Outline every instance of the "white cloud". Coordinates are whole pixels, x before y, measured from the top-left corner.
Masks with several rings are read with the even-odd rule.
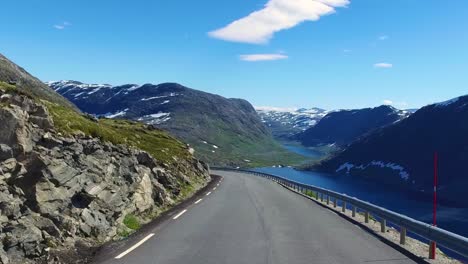
[[[63,22],[59,24],[53,25],[54,28],[60,30],[62,30],[66,28],[67,27],[71,26],[71,23],[64,21],[66,22]]]
[[[288,57],[287,55],[281,54],[248,54],[246,55],[240,55],[240,60],[252,62],[259,61],[271,61],[276,60],[287,59]]]
[[[389,36],[387,35],[381,35],[381,37],[380,35],[378,39],[382,41],[389,39]]]
[[[393,101],[386,99],[387,100],[383,100],[382,103],[385,105],[393,105]]]
[[[319,20],[321,16],[331,14],[335,12],[335,7],[346,7],[351,2],[348,0],[268,0],[263,9],[255,11],[250,14],[231,23],[224,27],[207,33],[212,37],[228,41],[258,44],[267,43],[273,36],[276,32],[292,28],[305,21],[314,21]]]
[[[395,101],[397,102],[387,99],[383,100],[382,103],[384,105],[388,105],[393,106],[398,108],[403,109],[408,107],[408,103],[405,101]]]
[[[389,63],[378,63],[374,64],[374,67],[377,68],[392,68],[393,66],[393,64]]]

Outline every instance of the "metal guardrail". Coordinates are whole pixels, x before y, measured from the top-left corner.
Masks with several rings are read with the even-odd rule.
[[[366,224],[369,220],[369,213],[378,216],[381,220],[381,231],[386,232],[386,220],[396,225],[400,226],[400,244],[405,244],[406,240],[406,231],[408,230],[429,240],[437,243],[465,257],[468,257],[468,238],[462,236],[400,214],[350,196],[319,187],[290,180],[286,178],[270,174],[246,170],[215,167],[211,167],[212,170],[232,171],[246,173],[270,179],[292,188],[302,191],[309,191],[316,192],[316,199],[320,199],[323,201],[325,194],[327,197],[327,204],[330,204],[330,198],[334,199],[334,206],[337,207],[337,200],[342,201],[342,210],[345,211],[347,204],[351,205],[353,214],[355,216],[357,208],[365,212],[365,218]]]

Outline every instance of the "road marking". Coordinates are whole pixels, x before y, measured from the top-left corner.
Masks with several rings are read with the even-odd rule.
[[[219,183],[216,185],[219,186]]]
[[[198,200],[193,204],[197,204],[202,201],[202,199],[200,199]]]
[[[182,211],[173,218],[173,220],[175,220],[185,213],[187,210],[188,209],[186,209]]]
[[[216,186],[215,188],[214,186],[213,191],[216,190]]]
[[[119,259],[123,257],[141,245],[153,236],[154,236],[154,233],[151,233],[136,244],[127,250],[116,257],[115,258],[115,259]]]
[[[205,195],[207,196],[211,194],[211,192],[209,192]]]

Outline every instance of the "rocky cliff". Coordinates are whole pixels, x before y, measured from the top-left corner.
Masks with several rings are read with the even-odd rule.
[[[78,249],[88,249],[114,239],[119,239],[135,229],[135,225],[147,222],[169,207],[203,186],[209,180],[208,167],[194,159],[186,147],[184,155],[176,155],[166,160],[157,160],[149,153],[127,145],[111,143],[76,130],[67,135],[57,128],[48,107],[39,101],[14,91],[13,87],[0,82],[0,263],[72,263],[73,256],[81,253]],[[146,128],[145,134],[151,134],[150,126]],[[166,135],[166,140],[170,141],[174,139]],[[74,120],[66,124],[70,128]],[[99,122],[97,119],[88,122]]]

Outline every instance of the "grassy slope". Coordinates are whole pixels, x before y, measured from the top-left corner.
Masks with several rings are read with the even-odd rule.
[[[202,160],[208,161],[211,165],[224,166],[258,167],[282,164],[285,165],[295,165],[305,162],[305,157],[288,151],[284,148],[270,136],[255,134],[247,132],[239,133],[233,130],[231,126],[225,122],[217,118],[208,116],[201,120],[196,121],[190,118],[189,115],[179,115],[174,117],[174,123],[178,125],[171,127],[174,133],[194,147],[196,151],[195,155]],[[202,143],[207,139],[211,140],[206,144]],[[197,129],[186,130],[189,126]],[[213,145],[219,146],[215,149]],[[244,161],[248,160],[251,162]]]
[[[54,121],[55,127],[58,131],[65,135],[71,135],[80,131],[87,135],[99,138],[103,141],[107,141],[116,144],[123,144],[131,146],[147,151],[157,160],[171,164],[176,162],[173,157],[184,159],[190,158],[190,154],[187,150],[187,146],[162,130],[150,129],[143,123],[129,121],[125,120],[101,119],[96,122],[88,118],[71,108],[45,100],[40,101],[46,105]],[[22,91],[18,91],[15,87],[4,82],[0,82],[0,88],[7,91],[21,93],[33,98],[33,96]]]
[[[57,129],[64,134],[69,135],[81,131],[88,135],[99,138],[104,141],[108,141],[115,144],[123,144],[132,146],[147,151],[156,159],[168,163],[175,163],[173,157],[182,158],[189,158],[189,154],[185,145],[161,130],[150,129],[144,124],[127,120],[109,119],[100,119],[96,122],[68,108],[47,101],[43,101],[50,111]]]

